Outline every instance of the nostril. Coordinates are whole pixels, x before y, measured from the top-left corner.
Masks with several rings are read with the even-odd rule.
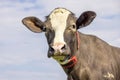
[[[66,45],[65,45],[61,48],[62,50],[66,49]]]
[[[54,47],[53,49],[50,45],[49,50],[49,51],[54,52]]]

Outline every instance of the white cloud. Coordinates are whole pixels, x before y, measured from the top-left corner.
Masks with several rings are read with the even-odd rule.
[[[104,0],[106,1],[100,0],[96,0],[92,1],[88,0],[75,0],[77,1],[71,0],[64,0],[66,1],[58,0],[54,0],[51,4],[51,1],[49,0],[39,0],[41,1],[38,0],[37,3],[43,5],[44,6],[44,10],[45,9],[50,12],[50,11],[56,7],[64,7],[69,9],[73,11],[77,14],[79,14],[79,12],[86,10],[93,10],[99,12],[97,13],[101,13],[105,15],[106,13],[106,15],[111,14],[116,14],[120,13],[119,7],[120,5],[119,4],[120,2],[116,0]]]

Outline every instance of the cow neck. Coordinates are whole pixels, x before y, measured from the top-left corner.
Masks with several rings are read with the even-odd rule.
[[[61,64],[61,66],[65,69],[70,69],[74,67],[77,62],[77,58],[74,54],[74,56],[71,56],[70,59],[66,60],[64,64]],[[80,47],[80,41],[79,32],[78,31],[74,34],[76,35],[77,43],[77,51]]]

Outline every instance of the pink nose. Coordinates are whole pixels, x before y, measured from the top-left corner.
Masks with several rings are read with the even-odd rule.
[[[65,52],[67,48],[66,44],[62,43],[54,43],[56,44],[52,44],[49,46],[48,57],[50,57],[56,55],[63,55],[61,54]]]
[[[57,52],[62,53],[63,53],[66,48],[65,44],[63,43],[56,43],[52,45],[50,50],[54,53],[59,53]]]
[[[58,52],[63,53],[63,52],[66,47],[64,43],[56,43],[52,46],[51,47],[55,50],[53,51]]]

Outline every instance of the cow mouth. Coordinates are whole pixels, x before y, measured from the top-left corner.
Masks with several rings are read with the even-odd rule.
[[[70,58],[70,55],[55,55],[53,56],[51,57],[60,63],[62,63]]]
[[[64,53],[58,52],[54,52],[48,51],[48,58],[52,58],[51,57],[56,60],[59,64],[64,64],[70,59],[71,55],[71,53],[69,49],[63,52]]]

